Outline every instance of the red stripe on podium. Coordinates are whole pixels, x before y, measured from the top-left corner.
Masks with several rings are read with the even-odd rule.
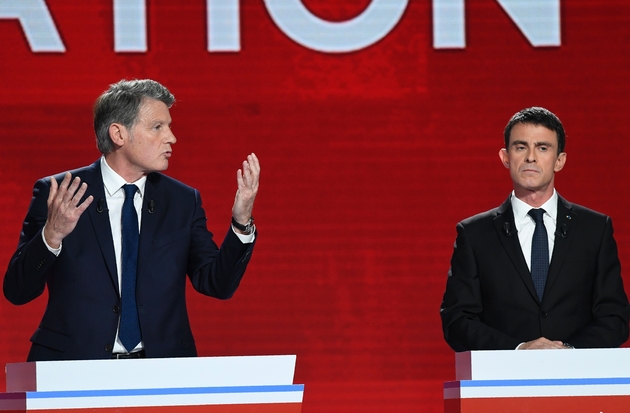
[[[444,413],[486,413],[490,412],[513,413],[550,411],[583,412],[628,413],[630,406],[630,396],[563,396],[559,397],[522,397],[488,398],[444,399]]]
[[[37,410],[38,413],[48,412],[61,413],[77,413],[81,412],[98,413],[301,413],[302,403],[265,403],[263,404],[242,404],[220,405],[171,406],[122,407],[102,408],[93,408],[53,409]],[[25,409],[23,410],[3,410],[2,413],[16,413],[35,410]]]

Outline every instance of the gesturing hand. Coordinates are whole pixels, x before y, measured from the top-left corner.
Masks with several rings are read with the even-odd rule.
[[[47,202],[48,209],[47,220],[44,231],[44,236],[49,246],[53,248],[58,248],[65,237],[73,231],[81,215],[93,201],[93,196],[91,195],[80,204],[78,203],[85,193],[87,188],[87,183],[81,183],[80,178],[76,177],[73,181],[70,173],[67,172],[59,186],[54,177],[51,177],[51,183],[50,190]]]
[[[255,154],[251,153],[243,163],[242,169],[237,170],[237,183],[238,187],[232,211],[233,216],[236,221],[244,225],[248,222],[251,217],[255,198],[258,191],[260,172],[260,166],[259,161]]]

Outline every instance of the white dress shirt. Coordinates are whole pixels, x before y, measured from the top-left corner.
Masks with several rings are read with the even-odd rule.
[[[517,198],[512,191],[511,201],[518,238],[525,259],[528,267],[531,273],[531,252],[533,235],[536,225],[535,220],[528,213],[533,207]],[[550,199],[543,204],[540,208],[544,209],[543,221],[547,232],[549,253],[549,260],[551,261],[554,246],[557,217],[557,207],[558,197],[555,188]],[[517,350],[525,343],[520,343],[516,348]]]
[[[101,170],[104,187],[105,197],[109,218],[115,255],[118,278],[119,295],[121,295],[122,275],[122,207],[125,200],[125,193],[122,187],[128,183],[108,165],[104,157],[101,157]],[[132,183],[138,187],[134,197],[134,205],[138,219],[138,228],[141,229],[141,223],[142,215],[141,211],[146,182],[146,175]],[[116,336],[114,344],[113,353],[123,353],[127,352],[119,339],[117,330]],[[130,349],[129,352],[143,350],[143,342],[141,341],[134,349]]]
[[[533,207],[522,201],[515,196],[514,192],[512,192],[511,199],[511,203],[514,215],[515,225],[520,245],[525,259],[531,272],[531,252],[533,235],[536,224],[534,220],[528,213]],[[544,209],[543,221],[547,232],[549,252],[549,260],[551,261],[554,246],[557,216],[557,210],[558,196],[554,188],[553,194],[550,199],[543,204],[540,208]]]

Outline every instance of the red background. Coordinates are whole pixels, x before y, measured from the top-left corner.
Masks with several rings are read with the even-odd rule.
[[[221,240],[228,226],[235,187],[235,172],[248,152],[256,152],[262,164],[261,188],[254,211],[260,236],[254,257],[238,293],[229,301],[212,300],[189,291],[188,303],[200,355],[298,354],[295,383],[306,383],[303,412],[442,412],[442,381],[454,379],[454,355],[442,339],[439,310],[458,220],[501,204],[511,189],[510,178],[498,159],[504,125],[514,112],[531,105],[546,106],[561,118],[567,131],[568,163],[555,182],[562,196],[610,215],[613,219],[623,268],[630,264],[630,243],[628,138],[630,3],[624,0],[577,0],[561,2],[562,46],[534,49],[495,0],[466,1],[466,49],[437,51],[432,45],[431,1],[411,0],[400,22],[386,37],[374,45],[352,53],[332,54],[317,52],[292,42],[272,21],[262,0],[241,0],[241,52],[207,53],[205,1],[148,1],[148,53],[114,53],[112,1],[48,0],[47,4],[67,49],[65,53],[32,53],[17,19],[0,20],[0,178],[1,266],[5,268],[16,244],[35,179],[91,163],[98,158],[91,126],[91,104],[101,92],[121,78],[154,78],[168,87],[179,100],[171,111],[177,141],[168,174],[201,190],[210,228]],[[20,308],[0,299],[0,364],[23,361],[47,301],[44,296]],[[304,4],[322,19],[343,21],[360,14],[371,1],[304,0]]]

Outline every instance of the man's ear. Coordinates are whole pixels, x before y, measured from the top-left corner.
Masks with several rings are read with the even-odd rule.
[[[122,147],[128,139],[128,133],[126,128],[122,124],[116,123],[112,123],[109,127],[109,135],[111,140],[116,147]]]
[[[566,162],[567,153],[563,152],[559,154],[554,166],[554,172],[558,172],[563,169],[564,166]]]
[[[498,154],[501,160],[501,161],[505,167],[505,168],[509,168],[509,155],[506,148],[501,148]]]

